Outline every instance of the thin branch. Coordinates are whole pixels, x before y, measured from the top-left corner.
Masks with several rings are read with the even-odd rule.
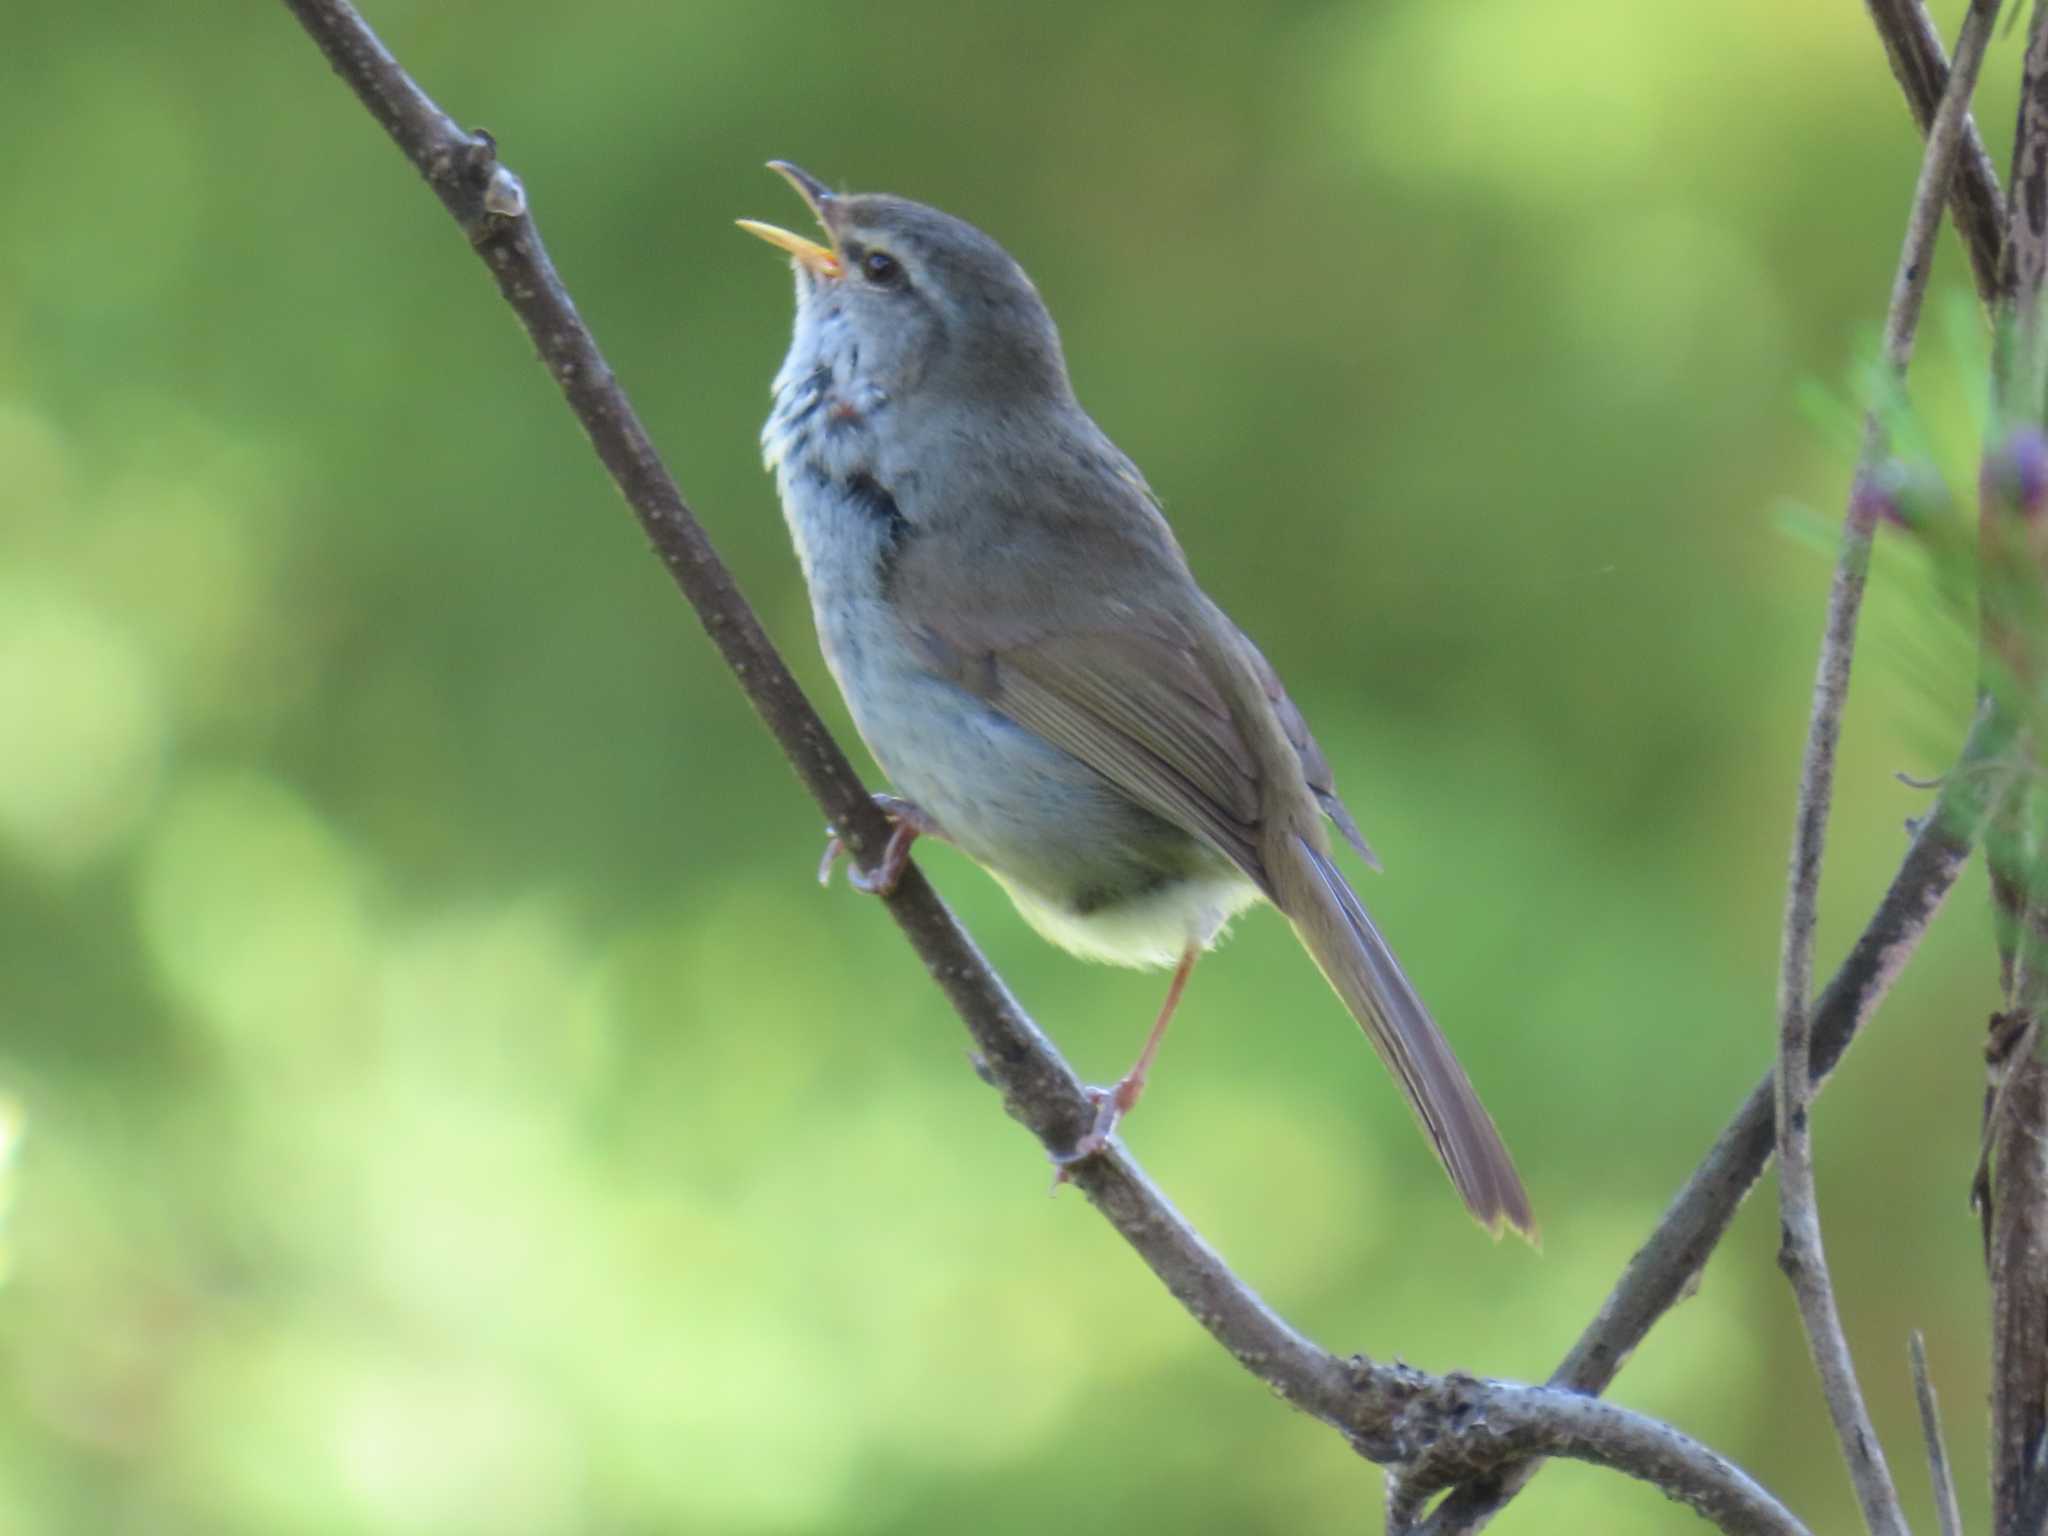
[[[1965,865],[2007,772],[2011,728],[2002,715],[1982,707],[1931,811],[1918,825],[1899,869],[1871,919],[1834,975],[1813,1011],[1811,1077],[1817,1093],[1919,945]],[[1655,1324],[1691,1291],[1738,1209],[1767,1166],[1774,1148],[1775,1072],[1755,1085],[1630,1262],[1599,1311],[1549,1380],[1550,1385],[1592,1395],[1605,1391]],[[1467,1484],[1450,1495],[1424,1528],[1432,1536],[1478,1530],[1525,1486],[1538,1468],[1532,1463],[1514,1468],[1492,1485]]]
[[[670,477],[546,256],[517,178],[498,162],[489,135],[465,133],[420,90],[345,0],[285,0],[330,62],[419,170],[490,269],[623,496],[801,779],[869,870],[880,860],[887,825],[786,668]],[[1793,1536],[1803,1530],[1787,1512],[1733,1466],[1659,1424],[1566,1393],[1458,1376],[1439,1379],[1402,1367],[1341,1360],[1296,1332],[1223,1263],[1120,1147],[1073,1168],[1072,1179],[1196,1320],[1247,1368],[1286,1400],[1336,1428],[1370,1460],[1449,1468],[1448,1477],[1474,1476],[1535,1454],[1579,1457],[1649,1480],[1735,1534]],[[1094,1116],[1082,1086],[912,865],[887,906],[975,1038],[980,1071],[1004,1095],[1005,1107],[1052,1151],[1068,1148]]]
[[[1939,1410],[1926,1355],[1924,1338],[1920,1330],[1914,1330],[1909,1337],[1909,1355],[1916,1400],[1922,1427],[1940,1536],[1962,1536],[1962,1524],[1958,1499],[1940,1422]]]
[[[1811,1152],[1811,1018],[1808,1003],[1823,843],[1841,715],[1849,684],[1856,622],[1867,568],[1875,514],[1859,515],[1858,507],[1871,500],[1866,492],[1853,499],[1833,585],[1805,755],[1784,930],[1784,953],[1779,992],[1779,1050],[1774,1117],[1780,1174],[1781,1267],[1792,1285],[1811,1353],[1867,1528],[1876,1536],[1908,1536],[1903,1511],[1856,1376],[1825,1255]]]
[[[2004,210],[1996,173],[1973,119],[1966,114],[1962,124],[1962,146],[1948,198],[1953,220],[1967,252],[1977,290],[1987,309],[1994,307],[2000,290],[2001,249],[2004,237]],[[1916,124],[1924,136],[1929,132],[1948,83],[1949,67],[1940,38],[1922,0],[1867,0],[1868,8]]]
[[[1881,414],[1874,406],[1866,416],[1863,455],[1854,478],[1841,551],[1831,587],[1802,768],[1783,931],[1783,955],[1778,998],[1779,1052],[1775,1105],[1781,1222],[1780,1264],[1794,1290],[1808,1343],[1866,1525],[1875,1536],[1907,1536],[1899,1497],[1857,1379],[1826,1258],[1812,1158],[1810,1114],[1811,989],[1819,887],[1841,720],[1850,684],[1856,632],[1879,505],[1872,481],[1888,447]],[[1885,327],[1884,365],[1898,379],[1907,371],[1933,249],[1969,106],[1997,12],[1997,0],[1972,0],[1958,43],[1956,61],[1930,129],[1895,275]]]

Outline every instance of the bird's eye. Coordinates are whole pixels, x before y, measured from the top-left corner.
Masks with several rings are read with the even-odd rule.
[[[861,270],[868,281],[877,285],[891,285],[901,280],[903,274],[900,263],[892,256],[882,250],[870,250],[861,259]]]

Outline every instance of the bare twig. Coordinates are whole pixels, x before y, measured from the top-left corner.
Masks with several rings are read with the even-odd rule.
[[[1999,290],[2004,214],[1996,173],[1972,118],[1966,114],[1961,128],[1963,141],[1948,199],[1955,225],[1968,253],[1976,288],[1987,308],[1994,307]],[[1928,134],[1948,83],[1949,69],[1940,39],[1922,0],[1867,0],[1868,8],[1918,128]]]
[[[1888,447],[1881,414],[1874,405],[1866,419],[1864,448],[1845,520],[1842,548],[1832,583],[1803,762],[1788,885],[1778,1000],[1779,1046],[1775,1113],[1781,1213],[1780,1263],[1794,1290],[1814,1362],[1867,1528],[1876,1536],[1907,1536],[1900,1500],[1857,1380],[1826,1259],[1811,1152],[1810,1002],[1819,887],[1837,744],[1851,677],[1855,638],[1879,504],[1871,481]],[[1956,61],[1928,134],[1888,308],[1884,339],[1884,365],[1898,378],[1906,372],[1939,224],[1972,94],[1995,19],[1997,0],[1973,0],[1959,38]]]
[[[1073,1168],[1072,1179],[1187,1310],[1248,1369],[1285,1399],[1337,1429],[1368,1459],[1418,1467],[1431,1487],[1533,1455],[1575,1456],[1647,1479],[1732,1532],[1792,1536],[1803,1530],[1785,1510],[1730,1464],[1663,1426],[1568,1393],[1339,1359],[1296,1332],[1226,1266],[1120,1147]],[[675,486],[551,266],[516,178],[498,162],[489,136],[465,133],[418,88],[345,0],[285,0],[307,32],[431,186],[491,270],[639,522],[803,782],[869,869],[886,843],[887,825],[784,665]],[[985,1077],[1003,1092],[1006,1109],[1053,1151],[1069,1147],[1094,1116],[1082,1086],[912,865],[887,905],[968,1027]]]
[[[1924,1336],[1915,1329],[1909,1337],[1909,1358],[1929,1468],[1931,1486],[1941,1536],[1962,1536],[1962,1524],[1957,1494],[1941,1428],[1938,1405],[1926,1356]]]
[[[2007,771],[2011,729],[2003,716],[1982,707],[1954,766],[1943,778],[1935,805],[1921,823],[1882,901],[1813,1009],[1810,1074],[1817,1092],[1913,954],[1966,863]],[[1550,1378],[1551,1385],[1589,1394],[1604,1391],[1654,1325],[1690,1291],[1741,1203],[1760,1178],[1774,1150],[1775,1072],[1755,1085],[1624,1271],[1591,1323]],[[1434,1536],[1477,1530],[1525,1486],[1538,1468],[1529,1464],[1512,1468],[1493,1485],[1461,1487],[1447,1498],[1424,1528]]]

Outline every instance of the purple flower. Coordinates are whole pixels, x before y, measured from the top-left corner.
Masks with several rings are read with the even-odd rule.
[[[2030,522],[2039,518],[2048,506],[2048,440],[2039,427],[2030,424],[2015,428],[2002,443],[1986,454],[1980,476],[1980,494],[1988,505],[1994,497]]]

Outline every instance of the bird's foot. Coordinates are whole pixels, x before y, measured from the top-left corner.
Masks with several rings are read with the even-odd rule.
[[[874,794],[873,803],[893,824],[878,867],[871,872],[854,863],[848,865],[848,883],[863,893],[886,897],[894,893],[908,864],[911,845],[921,835],[938,835],[937,823],[926,813],[910,801],[889,794]],[[828,841],[818,869],[819,884],[829,885],[833,866],[847,850],[843,839],[828,827]]]
[[[1052,1186],[1053,1192],[1068,1181],[1074,1167],[1106,1150],[1116,1127],[1124,1115],[1134,1107],[1144,1086],[1144,1074],[1135,1070],[1110,1088],[1090,1087],[1085,1089],[1096,1111],[1092,1126],[1065,1152],[1051,1157],[1056,1170]]]

